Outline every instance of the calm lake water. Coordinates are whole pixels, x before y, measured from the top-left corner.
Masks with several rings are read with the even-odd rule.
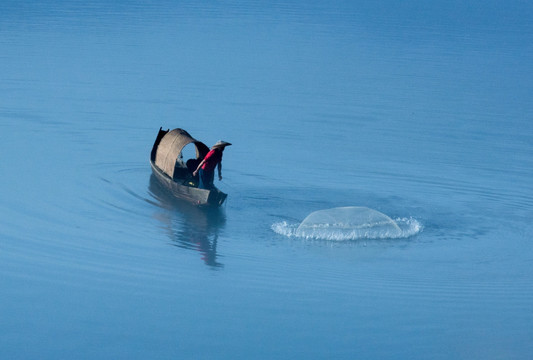
[[[7,1],[0,4],[0,182],[0,358],[7,359],[529,359],[533,358],[533,24],[533,5],[520,1],[380,1],[280,1],[272,3],[167,1]],[[224,154],[224,180],[215,184],[230,195],[220,211],[204,211],[171,199],[151,177],[149,154],[159,128],[183,128],[209,145],[221,139],[234,143]],[[357,237],[346,240],[297,237],[290,231],[313,211],[344,206],[362,206],[382,212],[410,229],[406,236],[376,239]]]

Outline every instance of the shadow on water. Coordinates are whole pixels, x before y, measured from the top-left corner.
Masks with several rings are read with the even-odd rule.
[[[219,208],[200,208],[189,203],[178,199],[173,196],[162,186],[154,175],[150,176],[149,191],[156,201],[159,207],[168,210],[163,212],[159,212],[154,216],[162,222],[172,242],[172,244],[180,248],[191,249],[199,252],[204,263],[210,267],[217,268],[223,267],[223,264],[217,261],[217,243],[219,231],[225,224],[226,219],[223,211]]]

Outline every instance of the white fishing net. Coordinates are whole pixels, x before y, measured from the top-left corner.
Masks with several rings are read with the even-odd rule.
[[[400,236],[402,232],[398,225],[388,216],[378,211],[364,207],[341,207],[337,208],[316,211],[307,216],[295,231],[295,235],[301,237],[329,239],[334,239],[338,240],[343,239],[366,238],[392,238]]]

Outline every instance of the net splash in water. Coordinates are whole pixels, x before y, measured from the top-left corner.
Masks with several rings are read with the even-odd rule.
[[[382,213],[378,211],[364,207],[342,207],[313,212],[308,216],[299,224],[290,224],[285,221],[272,224],[272,230],[279,234],[291,237],[332,240],[381,239],[404,238],[414,235],[422,230],[422,226],[416,219],[410,218],[401,218],[394,220]]]

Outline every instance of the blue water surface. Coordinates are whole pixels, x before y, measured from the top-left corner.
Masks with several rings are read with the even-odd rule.
[[[11,359],[524,359],[533,358],[533,253],[531,244],[533,229],[533,49],[532,4],[520,1],[333,1],[223,2],[163,1],[7,1],[0,3],[0,182],[0,358]],[[230,196],[220,210],[202,210],[171,198],[150,174],[149,154],[159,128],[183,128],[209,145],[221,139],[234,143],[224,153],[223,180],[215,184]],[[291,230],[313,211],[344,206],[372,208],[403,224],[417,224],[405,237],[322,239],[291,236]]]

